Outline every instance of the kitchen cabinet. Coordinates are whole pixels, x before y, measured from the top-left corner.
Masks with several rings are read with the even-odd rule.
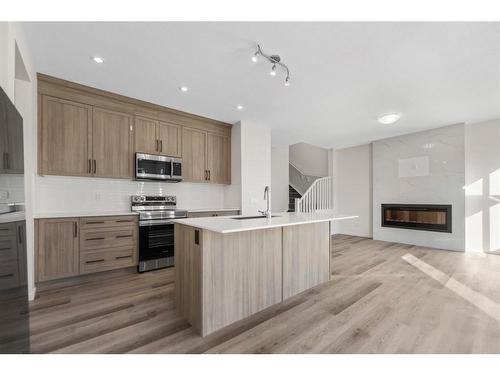
[[[178,125],[169,123],[162,121],[145,118],[140,116],[136,116],[135,121],[136,126],[135,145],[135,151],[144,153],[166,155],[164,156],[181,157],[181,127]]]
[[[229,137],[208,133],[207,136],[207,170],[209,182],[221,184],[230,184],[230,146]]]
[[[40,174],[107,177],[112,178],[133,178],[133,130],[132,117],[127,114],[47,96],[43,96],[41,112],[41,152],[39,156],[41,158],[40,169]]]
[[[208,175],[206,165],[206,156],[207,134],[206,132],[194,129],[184,127],[182,131],[182,149],[183,171],[183,179],[190,182],[208,182]]]
[[[35,220],[36,230],[36,243],[35,247],[37,276],[35,280],[39,282],[104,271],[135,266],[138,262],[138,218],[135,214],[114,216],[82,217],[81,218],[41,219]]]
[[[60,219],[41,219],[37,220],[37,281],[43,281],[52,280],[71,276],[79,275],[79,263],[80,259],[79,252],[79,241],[78,218],[64,218]]]
[[[14,108],[6,108],[6,104],[3,100],[0,104],[0,173],[13,174],[24,174],[23,144],[23,124],[22,119]]]
[[[183,177],[186,181],[193,182],[230,184],[230,157],[231,125],[218,121],[183,112],[51,77],[38,74],[39,111],[38,144],[38,172],[42,175],[55,175],[134,179],[135,152],[183,158]],[[4,152],[5,145],[0,145],[0,151]]]
[[[182,144],[183,176],[185,180],[193,182],[200,182],[226,184],[230,184],[230,137],[197,130],[188,128],[183,128]]]
[[[91,144],[92,118],[92,106],[47,96],[43,96],[41,102],[41,125],[39,131],[40,143],[39,162],[42,174],[84,176],[92,175],[89,165],[92,151]]]
[[[0,290],[13,288],[19,286],[19,267],[17,243],[16,228],[16,223],[2,223],[0,226]]]
[[[93,159],[92,172],[95,177],[127,178],[131,179],[133,176],[133,161],[134,155],[132,137],[133,128],[131,115],[95,107],[93,110],[93,129],[92,133]]]

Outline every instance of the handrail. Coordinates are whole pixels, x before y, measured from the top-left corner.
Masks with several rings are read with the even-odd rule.
[[[301,198],[295,198],[295,212],[315,212],[319,210],[333,209],[333,196],[332,192],[333,188],[333,184],[332,177],[323,177],[315,180],[312,184],[306,191]]]
[[[319,178],[318,176],[306,175],[301,172],[293,163],[289,163],[289,184],[301,195],[303,195],[315,180]]]
[[[296,170],[302,175],[307,177],[311,177],[316,179],[321,178],[320,176],[310,175],[303,173],[304,172],[300,170],[296,165],[289,161],[289,165],[291,166]]]

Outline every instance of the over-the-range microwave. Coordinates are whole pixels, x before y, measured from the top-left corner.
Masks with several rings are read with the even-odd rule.
[[[135,153],[135,178],[139,180],[161,180],[167,182],[178,182],[182,181],[182,159],[165,156],[140,153]]]

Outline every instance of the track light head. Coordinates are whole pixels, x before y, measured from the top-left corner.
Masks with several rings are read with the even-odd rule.
[[[251,59],[254,63],[258,62],[258,60],[260,53],[257,51],[251,58]]]
[[[290,86],[290,76],[286,75],[288,76],[286,77],[284,85],[287,87]]]
[[[276,64],[273,64],[272,68],[270,72],[270,75],[274,77],[274,75],[275,77],[277,73],[276,72]]]

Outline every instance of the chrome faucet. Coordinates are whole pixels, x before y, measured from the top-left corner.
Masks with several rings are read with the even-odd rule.
[[[265,211],[259,210],[259,211],[262,215],[266,216],[266,218],[270,219],[272,215],[271,214],[271,200],[270,187],[268,186],[266,186],[264,192],[264,198],[266,201],[266,209]]]

